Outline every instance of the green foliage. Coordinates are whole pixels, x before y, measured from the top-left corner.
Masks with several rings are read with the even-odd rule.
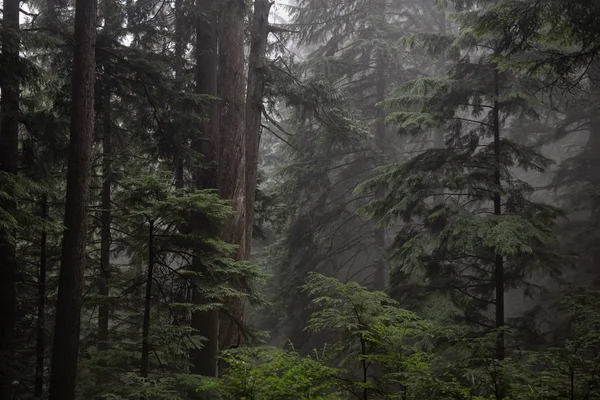
[[[121,180],[113,198],[118,207],[113,212],[114,224],[118,237],[113,250],[119,254],[127,254],[129,262],[112,272],[118,278],[112,292],[116,294],[107,299],[87,295],[87,306],[91,308],[108,301],[111,313],[122,322],[109,331],[112,345],[109,350],[101,352],[90,351],[90,359],[83,369],[92,377],[99,375],[105,377],[100,383],[82,385],[82,391],[91,397],[100,394],[116,399],[147,397],[168,400],[185,398],[187,390],[198,385],[200,377],[184,373],[189,367],[189,355],[192,350],[203,346],[206,339],[188,324],[192,313],[224,308],[227,298],[245,297],[255,304],[263,300],[260,292],[250,287],[241,289],[231,285],[232,278],[246,279],[258,287],[263,276],[260,267],[233,259],[236,247],[219,239],[217,234],[220,226],[232,213],[231,207],[213,190],[174,189],[170,175],[159,170],[140,174]],[[142,340],[142,316],[139,311],[144,308],[141,287],[147,276],[148,256],[148,243],[151,236],[154,255],[152,266],[154,275],[149,340],[150,349],[150,375],[146,380],[138,376],[139,356]],[[186,294],[193,288],[206,299],[202,304],[195,304]],[[202,229],[194,230],[188,228],[191,215],[202,223]],[[95,324],[92,324],[88,344],[93,347],[95,336]],[[199,262],[203,266],[202,273],[195,268]],[[117,283],[133,273],[134,277]]]
[[[600,361],[597,351],[600,340],[597,330],[599,321],[600,299],[596,293],[576,289],[562,298],[560,308],[569,321],[569,329],[556,345],[537,351],[521,351],[503,361],[493,360],[496,335],[464,327],[428,322],[401,308],[398,303],[382,293],[369,291],[355,283],[345,283],[313,273],[305,286],[311,294],[313,305],[310,328],[326,333],[334,341],[321,349],[311,351],[312,357],[302,357],[296,351],[270,348],[241,348],[226,352],[224,357],[228,366],[222,378],[205,382],[199,390],[206,392],[214,389],[222,399],[339,399],[351,396],[362,399],[453,399],[488,400],[500,398],[502,390],[506,399],[523,400],[578,398],[589,400],[598,398],[598,377],[595,371]]]
[[[454,396],[454,398],[468,398],[469,390],[463,387],[455,380],[435,377],[432,367],[436,361],[430,351],[437,334],[432,324],[422,319],[412,312],[401,308],[398,303],[382,292],[371,292],[353,282],[345,284],[335,279],[312,273],[305,288],[311,296],[314,310],[309,322],[309,329],[320,331],[328,331],[336,336],[329,351],[334,353],[332,358],[343,370],[338,377],[341,386],[359,398],[408,399],[445,398],[442,396]]]
[[[303,357],[293,350],[285,350],[267,347],[243,348],[225,351],[222,358],[227,364],[226,374],[220,379],[208,381],[200,387],[198,391],[214,391],[213,398],[223,399],[258,400],[297,400],[304,399],[327,400],[339,400],[343,399],[334,378],[337,370],[322,364],[318,358],[314,359],[307,356]]]
[[[485,3],[454,2],[452,19],[461,30],[449,29],[445,36],[459,52],[452,50],[442,54],[445,66],[441,76],[421,77],[401,84],[381,106],[389,110],[387,121],[398,126],[401,134],[426,139],[434,130],[439,137],[434,147],[418,151],[410,158],[379,169],[379,174],[358,187],[361,194],[386,193],[370,201],[361,211],[386,227],[396,227],[396,234],[389,253],[392,264],[392,292],[406,301],[408,307],[423,310],[429,296],[444,296],[455,305],[447,308],[455,319],[490,328],[498,317],[491,318],[495,307],[495,280],[501,279],[504,290],[523,287],[528,294],[540,289],[528,281],[531,274],[541,270],[552,277],[561,263],[552,248],[555,242],[555,220],[562,214],[558,208],[532,200],[533,187],[516,176],[515,170],[542,172],[553,163],[535,147],[523,145],[511,132],[518,131],[522,136],[529,121],[538,121],[537,101],[528,88],[535,86],[535,79],[499,71],[493,60],[498,44],[495,36],[476,37],[472,31],[475,17],[486,12],[492,4]],[[410,45],[418,42],[432,46],[431,51],[436,50],[435,42],[418,34],[406,42]],[[504,270],[501,278],[496,277],[497,257],[501,257]]]
[[[600,8],[597,2],[585,0],[566,2],[555,0],[540,2],[532,0],[520,1],[509,0],[499,2],[494,7],[478,16],[473,30],[479,37],[500,36],[499,48],[502,52],[497,59],[507,68],[526,69],[530,73],[555,77],[570,85],[577,82],[588,67],[597,61],[600,46],[597,39],[598,27],[595,22],[600,14]]]

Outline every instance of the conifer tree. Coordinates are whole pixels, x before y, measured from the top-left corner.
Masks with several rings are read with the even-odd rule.
[[[1,38],[2,46],[2,63],[3,75],[1,79],[0,132],[0,173],[4,182],[16,183],[18,170],[19,104],[19,55],[20,47],[19,24],[19,1],[4,1]],[[13,392],[15,344],[16,326],[16,278],[18,271],[18,267],[16,255],[15,234],[16,227],[11,223],[15,213],[17,205],[14,198],[10,192],[8,196],[4,196],[0,205],[4,222],[0,232],[0,309],[0,376],[0,395],[4,398],[12,398]],[[5,186],[2,191],[12,191],[10,185]]]
[[[308,52],[307,60],[301,64],[292,58],[276,66],[282,70],[271,79],[285,82],[274,86],[274,94],[282,96],[291,111],[284,115],[283,131],[275,123],[272,128],[283,134],[292,132],[287,165],[282,170],[275,196],[287,210],[293,210],[292,216],[280,228],[286,239],[272,247],[272,264],[283,266],[274,273],[282,276],[282,292],[292,308],[288,312],[302,326],[306,299],[301,293],[296,296],[304,301],[291,300],[289,293],[302,282],[309,271],[317,271],[360,282],[370,282],[371,288],[384,289],[387,283],[387,264],[384,252],[387,234],[383,227],[377,226],[356,212],[365,202],[368,196],[359,195],[353,189],[373,174],[374,168],[385,163],[387,159],[397,159],[410,148],[386,126],[383,112],[375,105],[387,98],[392,87],[427,70],[425,57],[416,50],[406,57],[399,41],[405,30],[438,29],[436,20],[429,16],[433,3],[423,2],[338,1],[316,2],[306,0],[290,8],[293,29],[297,31],[299,45]],[[298,346],[302,330],[297,327],[290,327]],[[286,73],[300,77],[295,83]],[[314,194],[316,178],[318,191]],[[372,195],[381,196],[383,191]]]
[[[437,35],[417,35],[416,44],[425,45],[450,39],[455,41],[448,55],[453,61],[447,76],[417,79],[400,86],[395,97],[386,104],[395,109],[387,118],[389,122],[398,123],[401,132],[410,135],[422,135],[433,127],[444,127],[445,147],[425,150],[404,163],[393,164],[383,169],[380,175],[364,186],[369,192],[385,188],[388,193],[383,200],[374,200],[365,209],[386,225],[400,222],[404,224],[394,240],[391,256],[397,266],[398,279],[407,283],[417,275],[428,296],[435,292],[446,293],[458,309],[460,318],[477,327],[497,330],[495,358],[502,361],[505,355],[505,326],[504,293],[511,288],[519,287],[534,288],[527,280],[537,267],[552,271],[549,255],[554,219],[558,214],[554,207],[532,201],[529,197],[534,189],[514,176],[513,168],[543,170],[550,162],[533,149],[519,145],[508,137],[508,132],[523,121],[537,116],[528,99],[521,91],[529,83],[497,68],[491,57],[495,55],[497,39],[492,37],[477,41],[470,33],[473,13],[469,6],[458,3],[456,19],[462,30],[454,38]],[[442,198],[440,202],[431,202],[436,195]]]
[[[94,93],[96,60],[95,55],[96,34],[95,29],[97,2],[93,0],[81,0],[76,3],[75,34],[76,42],[73,61],[73,81],[71,127],[65,215],[65,231],[64,235],[54,340],[49,398],[53,400],[63,399],[70,400],[75,399],[75,392],[79,344],[80,318],[82,299],[87,230],[87,205],[90,188],[94,115]]]
[[[217,96],[217,69],[218,65],[217,42],[217,26],[216,22],[218,11],[217,4],[211,0],[198,3],[198,15],[196,21],[196,46],[195,87],[196,93],[213,96]],[[207,107],[207,121],[201,125],[199,136],[193,146],[199,158],[193,166],[194,185],[198,189],[215,189],[217,180],[216,171],[216,152],[218,148],[219,114],[218,104],[214,101]],[[193,312],[190,326],[206,339],[202,348],[192,350],[191,357],[191,372],[206,376],[218,376],[219,326],[219,311],[215,308],[207,310],[198,310]],[[193,302],[199,306],[210,301],[195,286],[192,295]],[[194,270],[199,273],[207,274],[207,269],[196,256],[194,264]],[[202,228],[200,219],[195,216],[193,229],[198,230]]]
[[[577,222],[563,226],[565,242],[577,247],[576,252],[583,255],[582,262],[587,266],[584,280],[589,280],[594,286],[598,286],[598,253],[595,249],[598,244],[597,218],[599,205],[597,200],[598,184],[598,126],[597,117],[598,83],[600,79],[598,53],[598,25],[592,22],[600,15],[600,9],[595,2],[577,1],[569,3],[550,1],[543,4],[529,1],[518,2],[502,1],[486,13],[480,15],[475,24],[475,32],[479,35],[498,35],[501,39],[496,59],[499,64],[511,70],[545,77],[546,83],[545,88],[549,95],[546,100],[558,116],[542,139],[547,142],[567,140],[575,144],[584,143],[579,151],[572,155],[566,155],[554,179],[553,186],[566,193],[566,206],[574,212],[583,211],[589,214],[589,224],[572,214]],[[578,138],[583,132],[590,138],[587,142]]]

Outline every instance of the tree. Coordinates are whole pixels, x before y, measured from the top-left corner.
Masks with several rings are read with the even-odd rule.
[[[396,109],[388,117],[389,122],[398,123],[401,132],[410,135],[421,135],[434,127],[444,127],[446,147],[426,150],[404,163],[397,163],[383,169],[381,175],[364,186],[370,191],[385,189],[389,191],[384,200],[375,200],[365,209],[386,225],[401,221],[405,224],[396,236],[392,250],[392,258],[398,266],[398,274],[410,287],[410,277],[419,276],[419,285],[446,293],[457,306],[466,322],[497,331],[496,359],[503,360],[505,356],[505,322],[504,293],[510,288],[519,287],[534,290],[528,279],[534,268],[543,268],[550,275],[555,265],[550,259],[554,220],[559,214],[557,208],[528,199],[534,189],[513,175],[513,168],[542,170],[550,163],[533,148],[520,145],[511,139],[508,132],[526,121],[538,117],[524,92],[530,80],[499,71],[493,60],[496,50],[497,37],[489,37],[476,41],[468,32],[473,23],[470,7],[462,8],[459,3],[457,9],[462,30],[455,38],[433,34],[416,35],[419,47],[450,40],[457,48],[449,48],[448,56],[453,56],[453,65],[446,77],[422,78],[407,83],[399,88],[396,98],[386,103]],[[443,188],[443,202],[431,202],[432,197],[439,196]],[[434,291],[426,290],[426,296]]]
[[[98,314],[98,352],[106,351],[108,346],[109,318],[109,311],[108,298],[110,291],[111,265],[110,261],[111,253],[111,239],[112,205],[111,197],[112,187],[112,132],[113,128],[112,111],[112,92],[107,72],[102,81],[100,114],[102,119],[101,123],[102,129],[102,177],[101,204],[101,229],[100,268],[98,276],[98,294],[106,299],[99,307]],[[116,11],[116,4],[111,0],[105,0],[103,9],[104,27],[100,35],[105,37],[107,46],[113,39],[110,30],[115,30],[114,15]],[[97,377],[101,381],[104,377]]]
[[[217,153],[217,187],[222,198],[231,200],[236,213],[229,224],[223,227],[221,236],[225,241],[239,245],[237,259],[248,259],[251,250],[246,247],[249,221],[246,210],[246,168],[256,168],[247,164],[247,145],[245,131],[244,34],[245,4],[244,0],[228,0],[220,4],[218,39],[219,44],[218,85],[218,96],[220,100],[219,141]],[[246,311],[246,305],[243,299],[237,299],[228,304],[220,318],[220,347],[224,348],[241,344],[244,339],[242,329]],[[238,286],[243,287],[243,282],[237,282]]]
[[[218,10],[216,2],[210,0],[198,3],[198,10],[199,14],[196,20],[196,94],[217,96],[217,68],[218,64],[217,41],[217,21]],[[193,171],[195,189],[215,189],[217,180],[216,173],[216,154],[219,143],[219,108],[217,102],[213,101],[209,105],[207,114],[208,120],[201,125],[199,134],[193,146],[198,156]],[[206,339],[202,348],[192,350],[191,356],[192,372],[200,375],[217,377],[218,373],[219,327],[219,311],[215,308],[207,310],[193,312],[190,326]],[[195,304],[200,305],[209,303],[210,299],[204,297],[198,288],[194,287],[192,297]],[[201,264],[197,256],[194,260],[194,270],[208,277],[206,266]],[[206,227],[201,226],[203,221],[198,216],[194,216],[193,229],[197,232]]]
[[[269,16],[272,3],[267,0],[255,0],[254,5],[254,11],[252,19],[251,36],[251,42],[249,60],[245,117],[245,138],[246,166],[245,175],[245,212],[247,220],[244,245],[249,255],[252,245],[252,230],[253,224],[257,181],[258,159],[262,114],[264,108],[263,103],[263,93],[265,81],[267,44],[269,32]]]
[[[600,264],[600,256],[596,249],[599,243],[597,230],[600,205],[597,200],[600,171],[599,147],[600,125],[597,120],[598,86],[600,79],[597,36],[599,27],[593,22],[600,14],[600,9],[596,3],[587,1],[576,1],[568,4],[557,1],[550,1],[543,4],[530,1],[503,1],[477,19],[474,25],[476,35],[497,35],[501,38],[495,60],[503,67],[512,71],[545,77],[545,88],[549,95],[546,100],[555,112],[557,119],[546,131],[543,140],[549,142],[566,139],[577,142],[577,136],[584,132],[590,137],[575,155],[565,157],[554,179],[553,186],[566,193],[566,206],[574,212],[581,211],[589,213],[589,224],[582,220],[564,227],[565,235],[564,241],[577,247],[576,252],[583,255],[581,259],[587,267],[585,274],[594,287],[599,285],[598,268]]]
[[[19,0],[14,0],[4,1],[2,33],[1,31],[3,73],[1,78],[0,131],[0,173],[4,182],[16,184],[18,168],[19,108],[19,54],[20,48],[19,25]],[[3,198],[0,207],[5,222],[0,230],[0,388],[0,397],[8,399],[13,398],[14,356],[14,348],[16,317],[16,277],[18,270],[17,260],[15,252],[15,236],[14,215],[17,205],[11,192]],[[9,185],[3,190],[14,191]]]
[[[241,0],[226,0],[220,7],[218,38],[219,42],[219,60],[218,95],[220,99],[219,143],[217,158],[217,187],[223,199],[231,200],[236,211],[236,216],[229,226],[223,230],[223,239],[232,243],[241,244],[238,253],[240,259],[246,258],[247,250],[242,245],[245,232],[244,224],[246,216],[243,203],[245,184],[244,172],[245,164],[244,113],[245,108],[244,95],[245,91],[244,70],[244,29],[245,3]],[[227,329],[223,332],[226,344],[236,340],[229,335],[234,334]]]
[[[269,82],[270,98],[280,98],[281,104],[276,102],[267,110],[278,118],[268,126],[290,145],[278,152],[285,159],[271,194],[283,211],[275,218],[281,239],[271,246],[268,259],[279,282],[271,285],[282,289],[277,300],[289,306],[285,322],[280,324],[297,346],[306,341],[309,333],[300,328],[306,324],[306,298],[298,289],[310,271],[334,275],[341,279],[367,283],[374,289],[384,290],[388,281],[388,265],[385,252],[389,231],[356,212],[372,196],[382,196],[384,191],[366,195],[355,192],[356,187],[374,174],[377,167],[393,159],[404,158],[413,146],[395,135],[385,122],[385,111],[376,105],[385,100],[394,86],[431,69],[431,62],[418,51],[405,52],[399,41],[405,31],[436,30],[439,22],[431,17],[433,2],[353,0],[329,0],[324,2],[305,0],[290,8],[295,44],[308,55],[299,63],[294,56],[273,64]],[[278,303],[277,310],[285,309]]]
[[[75,46],[73,63],[71,132],[69,146],[69,164],[68,169],[63,244],[56,315],[49,398],[53,400],[73,400],[75,396],[79,342],[80,320],[86,247],[88,199],[90,189],[94,117],[95,55],[96,28],[96,0],[78,0],[76,4],[75,19]]]

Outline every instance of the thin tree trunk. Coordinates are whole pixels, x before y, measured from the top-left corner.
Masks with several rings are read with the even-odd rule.
[[[66,202],[60,276],[59,283],[49,397],[50,400],[74,400],[75,394],[79,341],[80,321],[87,235],[88,204],[91,176],[92,151],[94,116],[95,45],[96,32],[95,27],[97,5],[95,0],[77,0],[75,16],[75,46],[73,66],[72,112],[67,181]]]
[[[175,0],[175,76],[177,80],[182,78],[184,55],[183,24],[183,0]],[[174,166],[174,173],[175,183],[177,188],[183,188],[184,184],[184,150],[183,139],[180,128],[174,124],[173,138],[175,143]]]
[[[241,258],[248,259],[251,252],[255,197],[256,191],[262,108],[266,54],[269,24],[268,19],[272,3],[268,0],[254,0],[254,13],[252,23],[248,73],[245,119],[246,143],[246,186],[245,209],[246,215],[244,253]]]
[[[141,361],[140,373],[141,377],[146,378],[148,377],[149,367],[149,340],[150,320],[151,302],[153,278],[154,258],[154,251],[153,244],[154,240],[153,221],[149,221],[148,240],[148,262],[145,294],[144,307],[144,312],[142,332],[142,338]]]
[[[374,234],[375,244],[379,254],[375,264],[375,270],[373,282],[374,289],[380,291],[385,290],[387,277],[386,263],[382,255],[385,248],[385,237],[386,233],[384,227],[375,227]],[[375,134],[376,146],[378,154],[378,165],[382,165],[385,163],[386,143],[386,129],[384,119],[384,111],[379,108],[376,111]],[[385,100],[386,86],[386,74],[387,66],[386,57],[382,50],[378,48],[376,56],[376,72],[377,76],[376,91],[376,102],[378,103]],[[385,1],[377,1],[376,6],[379,18],[385,21],[386,6]],[[375,195],[375,199],[383,199],[385,195],[384,189],[379,189]]]
[[[498,100],[499,94],[499,74],[497,68],[494,67],[494,92],[493,119],[492,123],[494,132],[494,193],[493,197],[494,209],[494,216],[502,216],[501,199],[501,177],[500,173],[501,167],[500,123],[499,112],[499,104]],[[504,299],[504,261],[502,255],[497,254],[495,257],[495,287],[496,297],[495,301],[496,309],[496,328],[498,329],[496,345],[496,359],[500,360],[504,360],[505,354],[505,342],[503,329],[505,324]]]
[[[217,66],[218,62],[217,53],[217,4],[215,0],[199,0],[198,4],[200,13],[196,22],[197,35],[196,52],[196,93],[217,96]],[[207,339],[202,348],[192,350],[190,355],[191,367],[191,373],[214,377],[218,376],[219,324],[219,314],[217,309],[205,311],[197,311],[192,314],[191,327]],[[208,111],[209,119],[201,128],[200,136],[194,142],[194,150],[202,156],[202,164],[194,167],[194,181],[197,189],[215,188],[216,182],[216,172],[214,168],[216,161],[216,146],[218,139],[219,113],[218,105],[214,102]],[[204,297],[199,289],[194,287],[192,293],[192,301],[198,305],[206,304],[211,300]],[[195,256],[193,260],[194,270],[206,277],[211,276],[205,266],[200,263],[200,258]],[[193,217],[193,230],[197,231],[205,227],[200,226],[202,223],[198,216]]]
[[[435,149],[445,149],[445,132],[444,127],[435,127],[434,130],[434,142],[433,144]],[[436,13],[436,17],[439,19],[440,29],[440,33],[445,36],[446,32],[446,16],[442,13]],[[444,197],[442,194],[444,188],[439,188],[438,193],[434,197],[433,201],[435,206],[441,205],[444,201]],[[445,54],[442,54],[439,61],[438,70],[437,74],[439,75],[444,74],[444,68],[446,63],[446,59]]]
[[[47,256],[46,248],[47,246],[47,233],[45,225],[42,229],[40,241],[40,261],[38,275],[37,324],[36,349],[35,379],[34,388],[34,398],[41,398],[43,394],[44,378],[45,337],[45,318],[46,286]],[[45,194],[40,202],[41,214],[41,218],[46,222],[48,218],[48,206],[47,197]]]
[[[18,169],[19,96],[19,84],[17,76],[19,59],[19,0],[4,0],[2,41],[3,69],[1,80],[1,90],[2,94],[0,108],[1,115],[0,128],[0,171],[16,176]],[[13,232],[0,232],[0,398],[12,399],[14,386],[13,382],[14,346],[16,319],[16,296],[15,281],[17,265]],[[1,206],[9,213],[16,211],[17,206],[15,202],[6,199]]]
[[[244,119],[245,107],[244,96],[245,90],[244,67],[244,28],[245,0],[225,0],[221,2],[219,38],[219,69],[218,91],[221,101],[219,147],[217,179],[217,187],[223,199],[231,200],[236,215],[222,228],[221,237],[227,242],[239,245],[236,258],[240,259],[247,251],[245,247],[245,237],[247,220],[245,213],[245,161]],[[236,298],[226,302],[227,312],[221,313],[220,320],[220,348],[226,348],[243,343],[241,328],[245,315],[245,299]],[[239,288],[243,286],[242,282],[233,281],[233,285]]]
[[[111,138],[112,134],[111,105],[111,92],[110,87],[106,87],[103,99],[103,136],[102,140],[103,148],[103,180],[101,200],[101,236],[100,269],[98,277],[98,288],[99,294],[102,298],[98,313],[98,352],[106,351],[108,347],[109,307],[107,302],[109,294],[109,285],[111,272],[110,257],[111,233],[112,210],[111,201],[112,165],[112,159]],[[100,373],[97,378],[97,383],[102,383],[106,380]]]

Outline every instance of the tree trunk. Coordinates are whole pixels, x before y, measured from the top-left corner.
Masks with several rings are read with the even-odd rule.
[[[434,140],[433,144],[435,149],[445,149],[445,127],[436,127],[433,132]],[[445,36],[446,32],[446,16],[442,13],[436,13],[436,18],[438,18],[440,27],[440,33]],[[444,200],[443,192],[444,188],[439,188],[438,193],[435,195],[433,201],[435,207],[442,204]],[[440,57],[437,74],[443,76],[444,72],[444,68],[446,63],[446,59],[445,54],[441,54],[443,55]]]
[[[79,346],[80,319],[87,235],[87,216],[91,174],[94,113],[95,47],[96,0],[77,0],[75,16],[75,47],[73,65],[72,111],[67,180],[67,186],[63,241],[57,305],[50,387],[50,400],[74,400]]]
[[[217,96],[217,26],[216,22],[218,13],[215,0],[199,0],[198,6],[200,14],[197,20],[196,67],[196,93]],[[214,377],[218,376],[218,362],[219,314],[217,309],[206,311],[197,311],[192,314],[191,327],[206,339],[202,348],[193,350],[190,355],[191,367],[191,373]],[[219,109],[217,104],[213,103],[208,111],[209,120],[201,126],[199,137],[194,142],[194,150],[202,156],[201,165],[196,165],[194,169],[194,181],[197,189],[214,188],[216,183],[215,168],[215,153],[218,136]],[[192,293],[192,300],[194,304],[201,305],[209,302],[195,286]],[[210,274],[200,262],[200,257],[194,257],[193,266],[195,271],[209,278]],[[197,215],[193,219],[193,229],[197,231],[203,228]]]
[[[111,139],[112,134],[111,105],[111,92],[110,87],[106,87],[103,99],[103,105],[102,109],[103,115],[103,136],[102,140],[103,148],[103,179],[101,201],[101,236],[100,269],[98,277],[98,290],[99,294],[102,298],[98,313],[98,342],[97,347],[99,353],[107,350],[108,346],[109,312],[108,300],[109,292],[109,285],[111,272],[110,257],[111,233],[112,210],[111,201],[112,168]],[[97,378],[97,382],[101,383],[105,382],[104,377],[100,374]]]
[[[502,215],[501,196],[501,177],[500,173],[501,167],[500,123],[499,112],[499,72],[494,65],[494,92],[493,117],[494,153],[494,192],[493,197],[494,211],[494,215],[498,217]],[[496,327],[498,331],[496,345],[496,359],[502,361],[505,356],[505,342],[503,329],[505,324],[504,305],[504,261],[502,255],[497,254],[495,257],[495,275],[494,279],[495,283]]]
[[[221,237],[227,242],[239,245],[236,258],[240,259],[247,251],[245,247],[245,237],[247,220],[245,213],[245,164],[244,115],[245,109],[244,96],[245,90],[244,67],[244,27],[245,5],[244,0],[223,0],[221,4],[219,38],[219,70],[218,92],[221,100],[219,150],[217,161],[217,187],[222,198],[231,200],[236,215],[222,228]],[[227,302],[227,311],[220,314],[220,347],[225,348],[243,343],[243,336],[240,328],[244,320],[245,312],[245,299],[237,298]],[[237,287],[242,288],[242,282],[231,282]]]
[[[40,241],[40,262],[38,276],[37,328],[36,347],[35,384],[34,385],[34,398],[40,398],[43,396],[44,374],[45,340],[45,318],[46,286],[47,256],[46,252],[47,242],[47,233],[45,225],[42,229]],[[46,222],[48,218],[48,204],[46,195],[44,195],[41,201],[41,218]]]
[[[151,302],[153,278],[154,254],[153,241],[154,243],[153,221],[149,221],[148,242],[148,262],[145,294],[144,307],[144,312],[142,332],[142,338],[141,361],[140,373],[141,377],[146,378],[148,377],[149,367],[149,338],[150,320]]]
[[[252,232],[254,213],[254,206],[256,190],[262,109],[262,104],[267,43],[269,26],[268,19],[272,3],[268,0],[255,0],[251,32],[251,44],[249,58],[245,117],[246,143],[246,161],[245,190],[246,194],[245,210],[246,216],[244,249],[246,253],[242,254],[242,259],[248,259],[250,255],[252,242]]]
[[[178,81],[182,78],[184,56],[183,23],[183,0],[175,0],[175,76]],[[181,130],[175,123],[174,126],[173,139],[175,143],[174,166],[174,173],[175,183],[177,188],[183,188],[184,184],[184,145]]]
[[[19,59],[19,0],[5,0],[3,8],[3,23],[2,42],[3,70],[1,78],[0,131],[0,171],[16,176],[18,169],[19,95],[19,84],[17,76]],[[16,319],[16,294],[15,281],[17,269],[17,265],[13,232],[0,232],[0,398],[13,399],[13,382],[14,346]],[[0,206],[10,213],[16,211],[17,203],[6,199]]]
[[[234,221],[223,230],[223,239],[231,243],[243,244],[243,229],[237,229],[244,226],[244,214],[245,164],[244,115],[245,111],[244,48],[244,27],[245,5],[243,0],[225,0],[221,2],[219,34],[218,94],[221,100],[220,118],[219,153],[217,160],[217,186],[222,198],[232,200],[234,209],[237,213]],[[240,248],[238,255],[244,254],[244,249]]]
[[[380,291],[385,290],[387,277],[386,263],[383,257],[383,252],[385,248],[385,237],[386,233],[384,227],[376,227],[374,231],[375,244],[379,253],[376,261],[373,282],[374,289]],[[378,165],[384,165],[386,157],[386,129],[384,120],[385,114],[381,108],[376,108],[375,134],[376,146],[378,155],[377,160]],[[386,76],[387,66],[386,57],[382,50],[378,49],[376,53],[376,72],[377,76],[376,89],[376,102],[379,103],[385,100],[386,84]],[[379,18],[385,21],[386,6],[385,1],[378,1],[376,4]],[[375,195],[375,199],[383,199],[385,195],[384,189],[379,189]]]

